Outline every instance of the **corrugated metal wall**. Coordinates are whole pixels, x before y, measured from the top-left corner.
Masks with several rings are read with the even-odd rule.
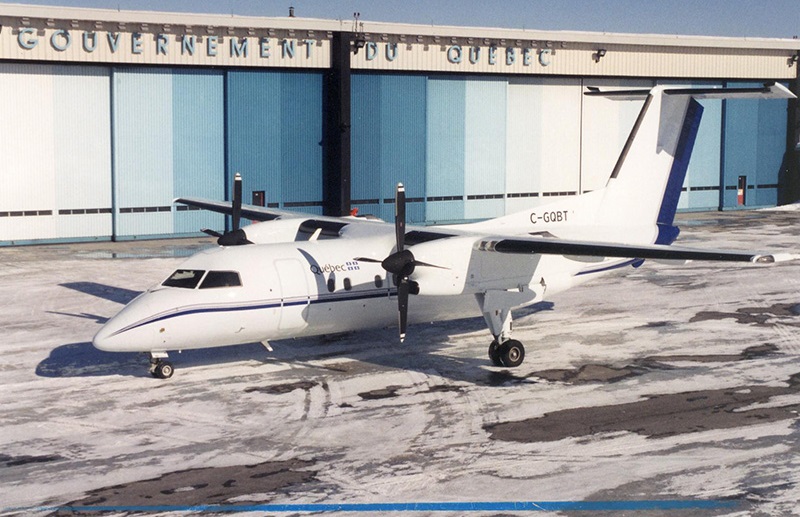
[[[363,214],[373,214],[386,220],[393,220],[395,187],[399,181],[405,184],[407,195],[407,220],[415,222],[425,222],[427,111],[427,78],[423,76],[392,76],[359,74],[352,77],[352,204]]]
[[[322,74],[309,72],[245,71],[232,71],[227,73],[227,116],[228,174],[226,185],[230,185],[234,173],[239,172],[245,177],[244,196],[246,204],[250,202],[254,191],[265,192],[267,205],[322,214]]]
[[[215,71],[192,71],[176,70],[172,77],[173,99],[172,117],[173,127],[173,197],[196,197],[218,200],[225,199],[224,177],[225,161],[224,73]],[[189,210],[183,206],[173,206],[174,214],[173,218],[174,232],[179,234],[196,233],[200,228],[224,229],[224,219],[222,215],[205,211]]]
[[[581,80],[522,78],[377,75],[355,74],[353,81],[353,170],[352,199],[361,210],[389,219],[393,217],[392,200],[394,186],[399,180],[406,184],[410,204],[409,220],[417,222],[437,222],[485,219],[527,207],[553,195],[573,195],[577,192],[580,169]]]
[[[729,209],[777,205],[778,186],[786,150],[786,135],[787,101],[764,100],[752,101],[728,99],[724,101],[725,106],[722,184],[724,188],[722,208]],[[738,178],[743,175],[746,180],[746,190],[744,204],[740,204],[738,197]],[[752,83],[729,83],[731,87],[750,87],[759,85]]]
[[[2,160],[0,199],[0,242],[8,242],[102,237],[110,235],[111,225],[111,167],[109,137],[109,73],[107,69],[78,66],[12,64],[2,63],[0,67],[0,119],[0,156]]]
[[[115,217],[115,235],[119,238],[130,238],[173,233],[172,201],[174,192],[173,181],[173,99],[172,72],[167,69],[144,68],[115,70],[113,76],[114,213]]]
[[[115,236],[121,239],[155,235],[196,233],[200,228],[224,228],[221,216],[199,211],[190,211],[172,205],[172,200],[179,196],[187,196],[224,199],[224,102],[222,73],[202,71],[177,71],[166,69],[115,69],[113,77],[114,120]]]
[[[0,126],[0,155],[3,159],[0,199],[0,242],[121,238],[194,233],[201,227],[222,229],[223,217],[205,212],[181,210],[171,204],[177,195],[224,199],[233,173],[240,172],[245,176],[245,202],[252,201],[253,192],[264,191],[268,205],[314,213],[322,212],[322,72],[278,70],[206,70],[5,64],[0,65],[0,117],[9,122]],[[356,73],[352,82],[352,198],[356,207],[391,221],[395,183],[406,183],[410,222],[425,223],[490,218],[547,202],[553,198],[603,187],[642,105],[638,102],[583,97],[584,86],[608,88],[650,87],[655,83],[645,80],[586,80],[565,78]],[[687,210],[775,205],[786,142],[786,101],[702,101],[705,110],[679,207]],[[738,205],[737,182],[740,175],[747,178],[745,205]],[[721,83],[674,82],[683,86],[717,85]],[[737,83],[730,86],[752,86],[756,83]]]
[[[518,78],[355,74],[353,84],[353,198],[361,209],[388,219],[393,217],[390,200],[394,183],[404,181],[411,197],[424,202],[425,210],[416,212],[413,221],[440,222],[490,218],[549,202],[553,197],[570,196],[604,187],[641,108],[643,101],[619,101],[581,95],[586,85],[609,89],[649,88],[657,84],[653,80],[542,78]],[[704,112],[678,208],[692,210],[715,209],[735,204],[737,192],[731,190],[742,170],[748,171],[749,193],[746,206],[776,205],[778,176],[785,145],[786,101],[739,101],[726,108],[722,101],[702,100]],[[424,172],[412,175],[386,165],[415,162],[424,155]],[[662,81],[658,83],[678,87],[722,87],[722,82]],[[399,99],[414,100],[403,108],[414,116],[403,119],[386,107]],[[721,164],[726,156],[726,202],[721,202]],[[400,144],[406,147],[406,157],[390,151]],[[424,121],[419,114],[423,106],[426,112]],[[756,86],[753,82],[733,86]]]

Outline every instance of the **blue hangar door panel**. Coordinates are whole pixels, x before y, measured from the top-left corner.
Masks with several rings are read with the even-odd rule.
[[[114,70],[112,80],[113,113],[114,183],[114,199],[115,235],[120,238],[133,238],[173,233],[172,199],[174,194],[173,181],[173,129],[172,110],[173,102],[172,71],[165,69],[142,68],[136,69]]]
[[[187,71],[175,71],[172,79],[173,103],[172,110],[173,132],[173,197],[196,197],[217,200],[225,200],[224,170],[224,76],[222,72],[193,70]],[[187,234],[197,233],[201,228],[224,229],[224,216],[207,211],[191,210],[184,206],[174,206],[174,233]]]
[[[775,206],[778,201],[778,185],[786,150],[787,100],[729,100],[724,101],[725,115],[723,157],[723,179],[724,187],[722,208],[726,209],[749,208],[760,206]],[[761,87],[761,83],[730,83],[728,87]]]
[[[266,205],[311,213],[322,214],[322,74],[317,72],[247,70],[227,72],[227,112],[226,116],[228,157],[226,187],[230,184],[233,174],[240,172],[244,179],[244,203],[264,201]]]
[[[353,207],[359,208],[361,214],[374,214],[389,222],[394,218],[394,199],[396,183],[402,182],[406,190],[408,223],[420,223],[425,221],[426,100],[427,78],[423,76],[355,74],[352,80],[352,98],[351,111],[352,127],[351,150],[352,175],[351,194]]]
[[[172,206],[172,200],[179,196],[224,199],[224,84],[222,72],[142,68],[113,71],[114,162],[116,235],[122,239],[165,234],[195,234],[203,227],[223,229],[223,217],[209,212],[189,210],[183,206]]]

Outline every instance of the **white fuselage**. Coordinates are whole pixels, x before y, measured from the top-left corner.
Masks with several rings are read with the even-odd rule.
[[[105,324],[94,339],[95,346],[101,350],[159,352],[231,345],[297,337],[338,333],[397,325],[398,315],[396,289],[391,277],[378,263],[356,260],[360,250],[368,250],[377,257],[387,256],[393,248],[393,233],[389,230],[358,238],[322,240],[214,248],[198,253],[182,264],[180,270],[196,271],[200,281],[193,287],[155,286],[141,295]],[[470,252],[475,239],[454,237],[447,245],[428,246],[436,253],[426,253],[426,242],[414,247],[418,259],[439,267],[418,267],[415,276],[421,277],[422,290],[418,296],[412,296],[409,306],[409,322],[429,322],[481,316],[475,293],[491,293],[506,305],[518,307],[541,301],[545,293],[550,295],[596,275],[580,273],[627,263],[623,259],[588,264],[558,256],[514,255],[495,255],[490,263],[482,259],[486,254]],[[205,288],[203,280],[210,272],[237,272],[242,285]]]

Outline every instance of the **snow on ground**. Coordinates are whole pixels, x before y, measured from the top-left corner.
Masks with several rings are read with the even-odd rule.
[[[791,261],[766,267],[699,263],[677,266],[650,263],[575,289],[515,315],[515,337],[527,344],[527,361],[515,371],[491,367],[485,353],[490,338],[481,318],[411,327],[405,345],[396,344],[396,330],[370,330],[332,340],[310,339],[276,342],[272,354],[257,344],[172,354],[177,374],[165,382],[148,376],[146,356],[98,352],[89,343],[100,325],[135,295],[169,274],[187,253],[208,244],[204,239],[162,243],[111,243],[0,249],[0,326],[3,330],[0,401],[3,419],[0,441],[0,514],[29,514],[36,508],[69,505],[142,505],[581,501],[724,500],[735,504],[707,515],[786,515],[797,511],[800,471],[797,417],[800,406],[800,264]],[[797,214],[790,211],[684,214],[682,244],[704,247],[799,251]]]

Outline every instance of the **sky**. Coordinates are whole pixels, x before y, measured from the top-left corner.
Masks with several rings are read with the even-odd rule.
[[[369,31],[369,21],[524,29],[721,36],[743,37],[791,38],[800,34],[800,0],[770,0],[763,2],[752,0],[510,0],[498,1],[476,0],[196,0],[18,0],[11,2],[0,0],[5,3],[15,3],[137,10],[212,13],[234,15],[280,17],[288,15],[289,6],[293,6],[297,17],[352,20],[354,12],[359,12],[365,25],[365,30]]]

